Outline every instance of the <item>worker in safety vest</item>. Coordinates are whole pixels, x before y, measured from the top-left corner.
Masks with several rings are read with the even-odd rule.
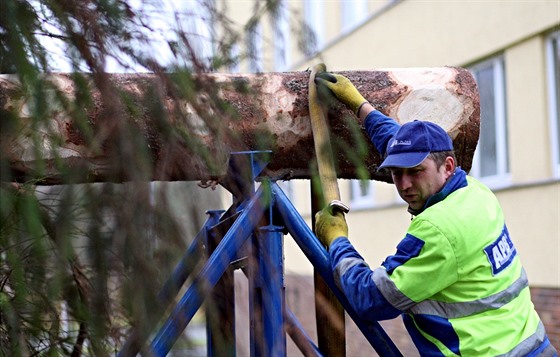
[[[390,169],[393,181],[402,199],[408,203],[413,218],[405,236],[398,245],[395,254],[387,257],[380,267],[372,270],[348,240],[348,229],[343,213],[326,207],[316,215],[316,235],[328,248],[335,281],[357,313],[368,320],[386,320],[402,315],[406,328],[422,356],[557,356],[556,350],[550,343],[543,325],[532,303],[526,274],[505,223],[503,212],[494,194],[485,186],[457,166],[451,139],[441,127],[430,122],[414,121],[402,125],[378,111],[368,103],[349,80],[343,76],[325,72],[316,75],[317,86],[328,87],[335,97],[355,112],[365,124],[365,128],[376,148],[385,158],[380,167]]]

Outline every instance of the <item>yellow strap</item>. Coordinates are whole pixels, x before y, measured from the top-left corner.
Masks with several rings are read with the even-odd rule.
[[[319,102],[315,80],[316,73],[327,71],[325,64],[321,63],[313,67],[310,75],[308,87],[309,91],[308,99],[311,122],[319,176],[325,204],[335,200],[339,201],[340,197],[334,160],[329,134],[327,118],[328,110]]]

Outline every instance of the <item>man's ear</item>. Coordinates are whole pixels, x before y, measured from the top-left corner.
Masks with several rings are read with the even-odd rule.
[[[444,167],[446,176],[446,179],[450,177],[454,172],[456,167],[455,159],[451,156],[447,156],[444,163]]]

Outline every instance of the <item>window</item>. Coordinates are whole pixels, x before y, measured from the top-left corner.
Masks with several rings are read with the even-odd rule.
[[[374,182],[367,180],[351,180],[351,190],[350,194],[351,204],[350,202],[351,209],[358,209],[369,208],[374,207],[375,202],[374,187]]]
[[[471,70],[478,84],[480,94],[481,120],[480,136],[473,163],[471,174],[479,178],[492,188],[496,188],[507,185],[510,180],[509,173],[506,108],[504,65],[504,59],[500,56],[474,66]]]
[[[550,126],[550,131],[552,148],[553,170],[554,177],[560,177],[560,31],[558,31],[549,36],[547,43],[547,65],[548,87],[548,95]]]
[[[341,1],[342,27],[341,31],[344,33],[353,30],[357,26],[361,24],[367,17],[368,13],[367,2],[366,0],[348,0],[344,1]]]
[[[275,39],[274,44],[274,51],[275,69],[278,71],[284,71],[288,69],[289,62],[290,46],[289,14],[286,2],[285,0],[279,3],[278,12],[275,17],[274,22],[274,35]]]
[[[247,49],[249,61],[249,71],[253,73],[261,73],[263,70],[262,55],[263,51],[262,28],[261,23],[256,23],[248,29],[248,36]]]
[[[302,49],[307,56],[311,56],[320,50],[324,45],[324,15],[323,2],[314,0],[304,0],[304,17],[307,28],[306,30],[312,32],[305,36],[307,42]]]
[[[183,11],[182,25],[189,39],[189,44],[191,47],[193,53],[201,63],[210,68],[213,54],[214,54],[212,40],[212,10],[204,3],[185,2],[185,3],[180,2],[175,5],[184,7],[185,8],[179,11]]]
[[[236,43],[232,45],[231,51],[229,55],[231,62],[229,66],[228,67],[229,72],[232,73],[240,73],[240,69],[239,60],[240,54],[239,45]]]
[[[292,181],[276,181],[276,182],[288,198],[292,201],[295,199],[295,192],[294,185]]]

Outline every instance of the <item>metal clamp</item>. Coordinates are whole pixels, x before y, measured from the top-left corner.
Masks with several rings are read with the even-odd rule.
[[[335,210],[339,210],[343,212],[344,214],[348,213],[350,209],[349,206],[338,200],[332,200],[328,205],[329,209],[330,207],[333,214]]]

